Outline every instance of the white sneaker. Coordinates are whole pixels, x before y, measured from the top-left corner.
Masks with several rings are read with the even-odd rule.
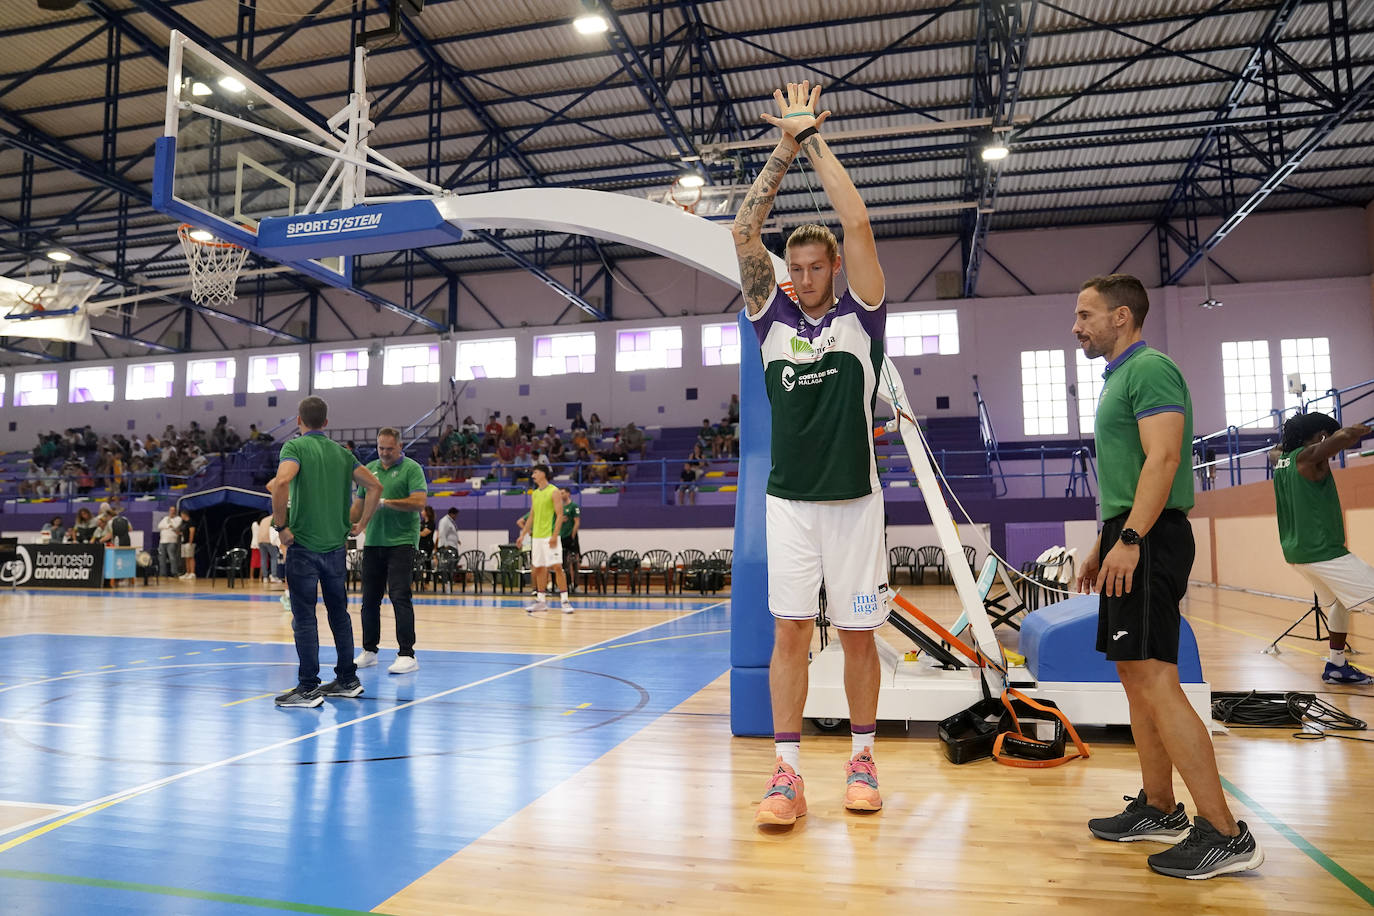
[[[548,607],[547,603],[542,599],[535,598],[531,602],[525,606],[525,610],[530,613],[534,612],[547,611]]]
[[[365,668],[375,666],[377,663],[378,656],[376,652],[365,650],[356,657],[355,662],[356,668]]]
[[[197,578],[196,574],[188,572],[179,577],[181,580],[188,581],[193,581]]]
[[[387,670],[392,674],[400,674],[409,673],[417,670],[419,666],[417,661],[414,656],[398,656],[396,660]]]
[[[564,599],[561,603],[562,612],[565,614],[570,614],[574,613],[574,608],[570,600]]]

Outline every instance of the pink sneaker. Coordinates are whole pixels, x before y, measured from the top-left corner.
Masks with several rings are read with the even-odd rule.
[[[757,810],[755,818],[756,824],[788,826],[794,824],[797,818],[806,814],[807,810],[804,794],[803,779],[779,756],[776,760],[775,768],[766,789],[765,795]]]
[[[854,811],[876,811],[882,809],[882,802],[878,787],[876,768],[869,748],[865,748],[851,759],[846,766],[846,790],[844,804],[846,809]]]

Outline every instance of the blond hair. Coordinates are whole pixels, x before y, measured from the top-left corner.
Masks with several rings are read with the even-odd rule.
[[[838,243],[836,237],[830,229],[822,225],[816,224],[805,224],[796,228],[789,237],[786,246],[789,251],[795,246],[817,243],[825,245],[829,259],[833,262],[838,257]]]

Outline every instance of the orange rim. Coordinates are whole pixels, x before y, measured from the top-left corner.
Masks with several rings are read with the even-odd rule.
[[[178,233],[181,239],[192,244],[210,248],[237,249],[243,247],[232,243],[223,241],[215,238],[205,241],[193,238],[190,233],[200,228],[189,224],[181,224],[178,228]]]

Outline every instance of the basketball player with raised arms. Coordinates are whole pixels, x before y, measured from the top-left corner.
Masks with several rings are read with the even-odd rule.
[[[883,355],[885,283],[865,205],[851,180],[818,131],[831,112],[817,112],[821,87],[802,82],[774,92],[779,114],[761,115],[783,134],[738,211],[733,228],[744,299],[760,343],[772,420],[771,465],[766,498],[768,597],[775,637],[769,673],[776,760],[755,819],[758,824],[790,825],[807,812],[799,754],[802,715],[808,686],[809,651],[823,580],[828,598],[828,616],[839,632],[845,659],[844,679],[852,731],[852,756],[846,766],[844,806],[853,811],[876,811],[882,806],[873,754],[880,672],[874,633],[886,620],[888,591],[883,543],[883,505],[873,447],[873,411]],[[779,285],[760,233],[785,173],[799,152],[807,157],[843,227],[847,290],[836,297],[834,284],[842,266],[839,247],[831,230],[819,225],[803,225],[790,234],[785,255],[796,302]]]

